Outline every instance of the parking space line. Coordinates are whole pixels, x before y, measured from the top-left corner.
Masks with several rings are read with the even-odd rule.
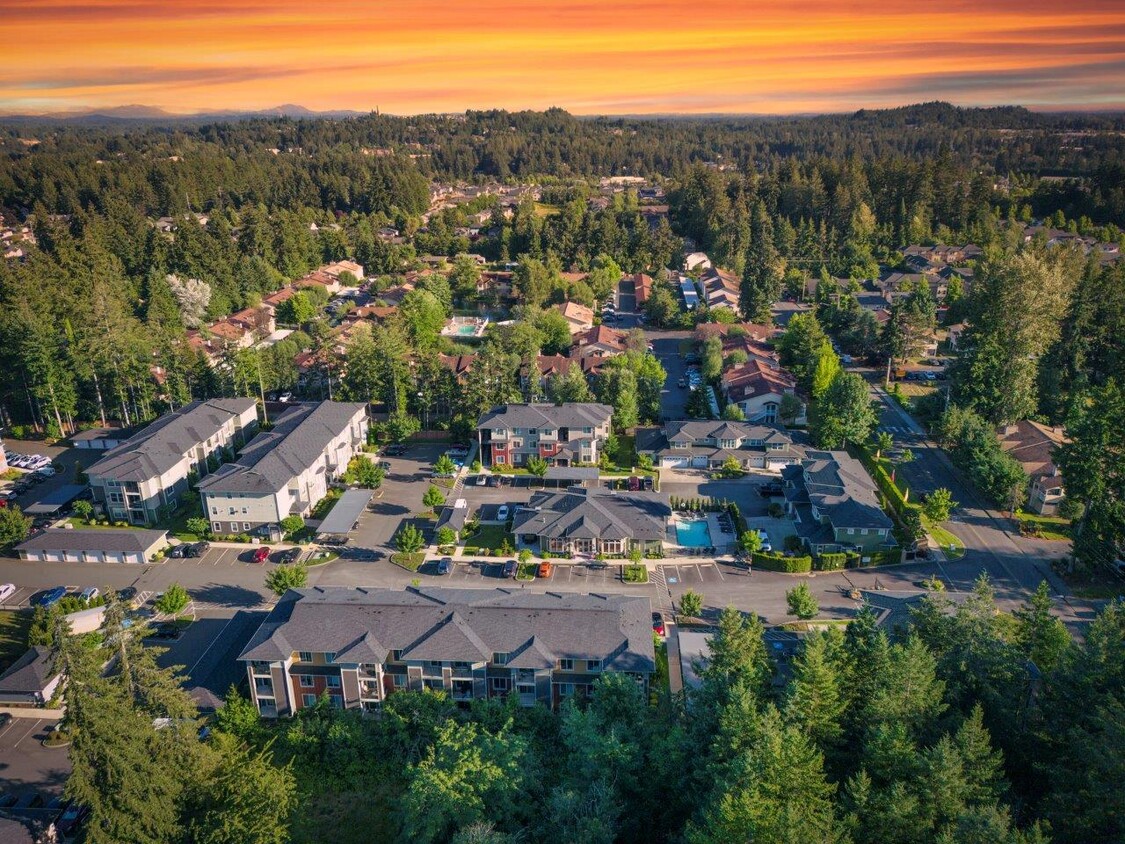
[[[186,676],[190,677],[194,676],[195,670],[216,643],[221,639],[227,628],[234,619],[233,615],[220,631],[211,641],[197,660],[187,672]]]
[[[725,581],[725,577],[722,572],[721,569],[717,563],[713,564],[712,565],[715,571],[718,575],[721,581]]]
[[[18,746],[29,735],[33,734],[37,729],[39,725],[45,719],[36,719],[32,724],[30,729],[26,732],[12,745],[13,749]]]

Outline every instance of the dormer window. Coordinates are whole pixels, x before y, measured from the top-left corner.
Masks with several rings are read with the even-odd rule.
[[[506,665],[510,657],[510,654],[506,652],[494,652],[492,656],[492,662],[497,665]]]

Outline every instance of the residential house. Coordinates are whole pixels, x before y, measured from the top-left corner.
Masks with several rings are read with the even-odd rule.
[[[580,463],[597,463],[604,443],[610,434],[613,409],[609,405],[594,403],[565,403],[560,405],[548,404],[510,404],[497,407],[483,414],[478,421],[479,452],[485,465],[500,465],[525,466],[532,457],[542,458],[550,465],[568,466]]]
[[[685,256],[684,261],[684,270],[689,273],[697,270],[701,271],[711,269],[713,265],[706,253],[700,252],[693,252]]]
[[[30,648],[5,671],[0,676],[0,706],[23,708],[28,707],[43,707],[54,698],[63,680],[62,672],[57,671],[55,667],[56,661],[55,656],[50,647],[37,645]]]
[[[269,309],[276,318],[277,307],[289,299],[298,292],[296,288],[292,287],[284,287],[267,295],[262,298],[262,306]]]
[[[966,323],[962,322],[948,327],[948,340],[950,351],[956,351],[966,327]]]
[[[344,473],[350,459],[361,451],[367,437],[368,422],[365,404],[326,401],[297,405],[277,420],[273,429],[259,434],[246,445],[235,462],[226,464],[198,484],[204,513],[210,519],[214,533],[279,535],[281,519],[291,515],[307,516],[314,505],[326,495],[330,482]]]
[[[784,429],[772,424],[751,423],[720,420],[679,420],[667,422],[661,428],[639,428],[636,435],[637,454],[650,456],[656,466],[663,468],[721,468],[728,459],[734,458],[742,469],[761,469],[777,471],[801,458],[803,452],[794,445],[791,437]]]
[[[109,518],[139,525],[151,525],[161,520],[161,514],[173,511],[188,491],[190,475],[203,477],[220,459],[223,454],[238,448],[257,430],[257,403],[251,398],[229,398],[193,402],[164,415],[90,466],[86,472],[95,503],[101,506]]]
[[[622,354],[627,350],[625,343],[627,333],[603,325],[599,325],[573,335],[573,345],[571,351],[571,356],[582,357],[610,357]]]
[[[709,308],[726,307],[738,314],[740,308],[741,282],[739,277],[725,270],[711,267],[701,274],[700,281],[704,300]]]
[[[843,451],[809,451],[805,459],[782,470],[787,512],[794,518],[797,535],[812,554],[820,554],[854,550],[863,553],[894,547],[896,542],[892,534],[893,523],[881,508],[875,485],[860,462]]]
[[[542,555],[565,553],[584,556],[607,555],[624,555],[636,547],[649,554],[659,551],[667,531],[667,520],[671,514],[669,506],[658,494],[650,493],[619,494],[574,485],[563,492],[538,491],[528,503],[515,509],[512,531],[520,542],[535,549]]]
[[[338,280],[342,274],[346,272],[351,274],[358,281],[363,281],[365,278],[364,267],[356,262],[349,260],[340,260],[320,267],[320,271],[329,276]]]
[[[721,377],[721,389],[728,401],[737,405],[743,413],[747,421],[773,423],[779,420],[781,403],[785,395],[795,395],[796,380],[787,370],[764,363],[759,359],[753,359],[724,371]]]
[[[572,366],[579,366],[588,382],[602,371],[602,358],[596,356],[570,357],[559,355],[538,355],[535,364],[537,382],[539,390],[545,390],[549,379],[553,376],[562,376],[567,374]],[[525,391],[532,385],[532,371],[529,366],[521,369],[521,386]]]
[[[328,274],[320,270],[315,270],[293,283],[296,288],[314,288],[318,287],[325,290],[330,296],[339,292],[341,288],[339,278]]]
[[[631,276],[634,283],[634,291],[636,306],[637,310],[641,310],[645,305],[651,296],[653,287],[654,281],[649,275],[642,273],[636,273]]]
[[[571,335],[593,328],[594,320],[594,313],[592,309],[576,302],[568,301],[555,307],[561,313],[570,325]]]
[[[1000,445],[1003,450],[1019,461],[1029,478],[1027,509],[1041,515],[1052,516],[1057,514],[1059,506],[1065,497],[1063,479],[1053,459],[1054,450],[1066,441],[1063,429],[1028,420],[1022,420],[1014,424],[1003,427],[999,433]]]
[[[39,562],[74,562],[143,564],[154,559],[156,552],[166,547],[168,540],[166,531],[137,529],[58,529],[44,530],[26,540],[15,548],[21,559]]]
[[[292,590],[283,595],[239,656],[246,669],[252,701],[262,717],[288,716],[316,704],[323,694],[335,707],[377,712],[388,696],[401,689],[443,691],[459,704],[514,695],[520,705],[556,707],[567,698],[588,696],[601,673],[624,672],[645,688],[656,668],[648,598],[640,596],[529,592],[504,588],[495,590],[416,587],[404,590],[340,587],[317,587]]]
[[[775,326],[744,322],[731,324],[717,323],[702,323],[697,326],[694,333],[694,339],[701,343],[712,336],[719,336],[725,342],[744,339],[755,343],[769,345],[782,331]]]
[[[276,329],[276,325],[273,312],[267,306],[260,306],[256,308],[248,308],[233,314],[226,318],[225,322],[246,332],[251,336],[251,340],[260,339],[269,335]]]
[[[445,354],[439,354],[438,359],[441,364],[450,370],[458,381],[463,381],[472,370],[477,358],[476,354],[447,355]]]

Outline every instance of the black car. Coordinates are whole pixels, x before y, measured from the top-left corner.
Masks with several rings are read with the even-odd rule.
[[[138,591],[135,587],[129,586],[117,591],[117,598],[125,604],[131,604],[136,597]]]
[[[405,454],[407,450],[406,445],[396,444],[387,447],[383,453],[387,456],[401,456]]]
[[[79,804],[72,802],[67,804],[56,818],[54,822],[56,830],[61,834],[65,836],[73,835],[82,824],[89,812],[88,808]]]
[[[505,578],[515,578],[516,576],[518,565],[516,560],[509,560],[503,564],[501,576]]]
[[[276,562],[280,564],[289,564],[296,563],[300,558],[302,552],[300,548],[292,548],[280,552],[276,557]]]
[[[167,556],[171,559],[180,559],[188,556],[188,550],[191,544],[185,543],[181,543],[172,547],[169,551]]]
[[[759,492],[760,496],[765,497],[779,496],[783,494],[783,490],[781,484],[772,482],[759,486]]]
[[[146,638],[167,639],[175,639],[179,634],[179,627],[173,623],[165,622],[155,626],[148,634]]]
[[[205,541],[189,544],[184,556],[191,558],[196,558],[201,557],[210,550],[211,544]]]

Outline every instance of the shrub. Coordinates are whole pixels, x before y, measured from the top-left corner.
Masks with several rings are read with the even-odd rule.
[[[525,548],[520,550],[518,555],[518,559],[520,563],[525,563],[529,562],[532,558],[533,554],[529,549]]]
[[[768,515],[772,518],[781,518],[784,514],[784,508],[779,502],[771,502],[767,509]]]
[[[802,539],[794,534],[790,534],[785,537],[783,544],[784,551],[792,553],[799,552],[803,547]]]
[[[302,588],[308,584],[308,569],[304,564],[296,563],[291,565],[279,566],[270,571],[265,580],[265,585],[278,596],[284,595],[290,589]]]
[[[177,614],[185,608],[190,600],[187,592],[179,583],[172,583],[155,603],[156,609],[165,614],[170,615]]]
[[[820,571],[838,571],[844,569],[847,561],[847,557],[846,553],[825,553],[818,556],[814,561],[814,569]]]
[[[446,498],[436,486],[430,485],[423,496],[422,502],[427,508],[434,509],[443,504]]]
[[[413,524],[406,524],[395,538],[395,544],[399,551],[407,554],[411,554],[419,551],[424,547],[425,541],[422,533]]]
[[[632,564],[624,567],[623,578],[625,582],[634,583],[647,583],[649,579],[647,569],[644,565]]]
[[[304,521],[302,517],[298,515],[290,515],[280,520],[280,527],[287,536],[291,536],[301,530],[304,526]]]
[[[806,573],[812,571],[812,556],[787,557],[781,554],[760,552],[752,555],[752,566],[766,570],[788,573]]]
[[[438,544],[447,546],[455,544],[456,540],[456,532],[451,528],[447,526],[444,526],[437,531],[436,536]]]
[[[200,517],[192,517],[187,519],[185,525],[189,532],[198,536],[206,536],[210,531],[210,523],[206,518]]]

